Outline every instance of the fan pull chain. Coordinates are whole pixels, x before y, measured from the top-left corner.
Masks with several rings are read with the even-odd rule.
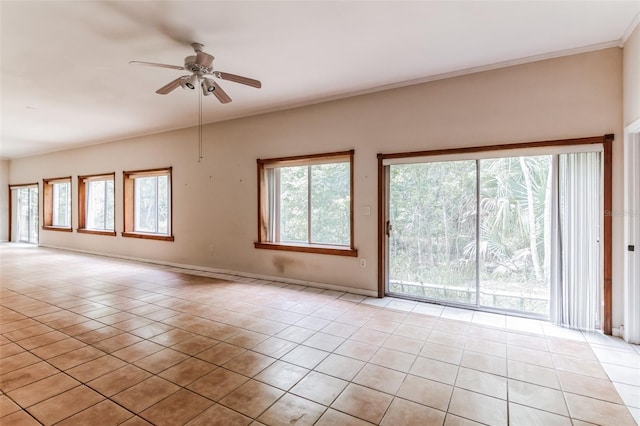
[[[203,134],[202,127],[203,126],[202,119],[202,93],[199,89],[199,116],[198,139],[199,144],[198,148],[199,150],[198,157],[198,163],[199,161],[200,163],[203,158],[203,149],[202,132]]]

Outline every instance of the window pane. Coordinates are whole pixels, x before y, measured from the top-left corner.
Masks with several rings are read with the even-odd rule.
[[[18,214],[17,229],[19,234],[18,237],[18,241],[25,242],[29,242],[31,238],[29,234],[31,230],[30,225],[30,215],[31,211],[30,204],[30,188],[20,188],[15,190],[17,195],[17,204],[16,209]]]
[[[70,183],[66,182],[64,183],[53,183],[52,187],[53,199],[53,203],[52,226],[71,227],[70,221],[71,211]]]
[[[169,199],[168,176],[153,176],[151,177],[143,177],[135,179],[135,186],[134,190],[135,196],[134,220],[135,224],[134,231],[152,233],[169,234]]]
[[[38,214],[38,188],[29,188],[29,227],[30,229],[28,242],[33,243],[38,243],[38,225],[39,221]]]
[[[389,239],[389,292],[447,301],[475,304],[476,298],[476,161],[451,161],[390,166],[389,183],[389,216],[392,227]]]
[[[280,173],[280,240],[283,242],[308,242],[308,166],[299,166],[295,167],[284,167],[279,169]]]
[[[110,230],[114,230],[114,197],[113,180],[104,180],[100,181],[91,181],[86,184],[87,196],[87,229]]]
[[[115,230],[115,198],[114,181],[109,179],[106,183],[106,212],[105,229],[110,230]]]
[[[156,232],[164,234],[168,234],[169,215],[168,202],[169,197],[168,186],[168,176],[157,176],[158,188],[158,197],[157,214],[158,228]]]
[[[334,163],[311,166],[311,243],[350,245],[350,163]]]
[[[551,189],[551,156],[529,156],[521,157],[480,160],[481,217],[480,230],[480,305],[548,315],[550,289],[548,277],[549,242]]]
[[[150,232],[155,233],[157,230],[157,177],[148,177],[144,178],[135,178],[135,214],[135,231],[144,232]]]
[[[92,229],[104,229],[105,215],[105,198],[104,194],[105,186],[105,181],[97,181],[93,182],[89,182],[86,186],[87,194],[87,228]]]

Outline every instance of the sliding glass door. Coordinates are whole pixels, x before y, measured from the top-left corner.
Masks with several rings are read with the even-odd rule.
[[[585,258],[592,264],[586,273],[596,283],[589,287],[598,289],[601,281],[599,243],[601,216],[600,191],[600,156],[593,152],[588,163],[580,159],[585,153],[502,157],[470,160],[437,161],[408,164],[390,164],[385,167],[387,210],[386,234],[387,290],[389,294],[453,304],[524,313],[531,316],[549,317],[556,306],[552,304],[567,298],[569,293],[577,291],[571,285],[575,271],[586,271],[582,264]],[[590,294],[584,305],[597,311],[597,295]],[[562,238],[569,251],[562,250]],[[573,176],[574,181],[567,183],[567,176]],[[574,301],[583,296],[569,295]],[[576,223],[585,228],[582,232]]]
[[[11,240],[17,242],[38,243],[38,186],[25,186],[23,187],[15,187],[11,188],[11,203],[12,207],[11,218]]]

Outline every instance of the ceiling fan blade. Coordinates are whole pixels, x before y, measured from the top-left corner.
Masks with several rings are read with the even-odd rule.
[[[208,54],[201,51],[196,52],[196,58],[195,63],[204,67],[209,68],[213,62],[214,58],[213,56]]]
[[[181,66],[179,66],[164,64],[155,63],[138,61],[130,61],[129,64],[140,65],[156,67],[166,68],[180,70],[184,70],[185,68]]]
[[[229,103],[232,101],[231,99],[225,91],[217,84],[215,84],[215,88],[212,93],[216,96],[217,99],[223,104]]]
[[[214,74],[217,77],[221,79],[230,81],[246,85],[257,88],[261,88],[261,82],[257,80],[237,75],[223,72],[215,71]]]
[[[181,79],[185,76],[181,76],[162,87],[155,92],[162,95],[165,95],[169,93],[174,90],[181,85]]]

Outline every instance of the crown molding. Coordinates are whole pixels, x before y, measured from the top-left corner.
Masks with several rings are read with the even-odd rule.
[[[640,24],[640,13],[638,13],[633,20],[624,34],[621,39],[621,45],[624,45],[629,37],[630,37],[635,30]]]

